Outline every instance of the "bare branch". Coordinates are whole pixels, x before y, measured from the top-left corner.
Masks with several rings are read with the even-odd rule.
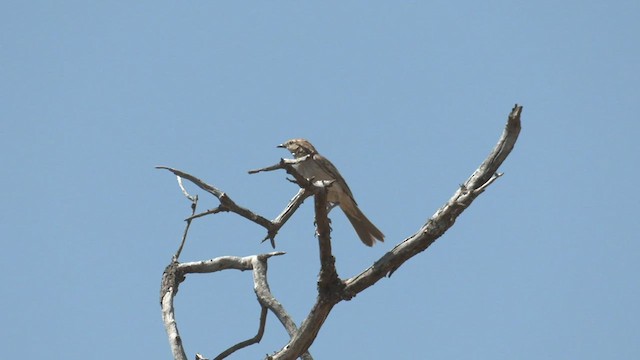
[[[183,184],[182,179],[180,176],[176,176],[180,188],[183,194],[192,202],[196,202],[197,200],[197,195],[195,196],[190,195],[186,189]]]
[[[462,186],[454,194],[449,201],[438,210],[422,227],[419,231],[406,239],[380,258],[370,267],[361,273],[345,281],[345,296],[349,299],[375,283],[388,274],[389,276],[408,259],[425,250],[452,226],[457,218],[487,186],[497,179],[497,170],[512,150],[517,139],[521,128],[520,117],[523,107],[516,104],[509,116],[504,130],[496,146],[487,158]]]
[[[248,174],[255,174],[261,172],[267,172],[276,170],[281,169],[283,169],[282,163],[283,159],[280,160],[282,161],[278,163],[273,165],[262,168],[250,170],[249,169]]]
[[[254,291],[260,303],[270,309],[283,325],[291,337],[297,330],[297,326],[280,302],[272,295],[267,279],[267,265],[266,258],[259,256],[252,258],[253,263]]]
[[[186,219],[185,220],[185,221],[189,221],[194,219],[208,215],[215,214],[222,212],[229,211],[224,206],[220,205],[219,206],[213,209],[207,210],[203,212],[193,215]]]
[[[177,295],[179,284],[185,279],[183,273],[178,270],[178,259],[184,246],[191,223],[190,219],[186,225],[180,245],[173,257],[171,262],[165,269],[163,273],[160,298],[163,320],[173,355],[175,360],[186,360],[186,357],[175,319],[174,313],[173,298]],[[198,197],[189,195],[182,183],[181,177],[177,176],[179,185],[184,195],[192,202],[191,206],[192,214],[196,212]]]
[[[332,254],[330,231],[331,231],[330,224],[328,217],[327,187],[320,185],[314,196],[315,204],[316,234],[317,232],[321,268],[319,276],[318,288],[320,294],[328,295],[333,293],[335,285],[340,286],[341,284],[335,265],[335,259]]]
[[[262,337],[266,315],[262,315],[266,308],[272,309],[278,318],[294,325],[293,332],[295,332],[295,325],[284,309],[273,309],[267,303],[279,303],[271,294],[266,281],[267,275],[267,261],[270,257],[286,254],[282,252],[273,252],[269,253],[244,257],[225,256],[203,261],[183,263],[173,262],[164,270],[161,291],[161,304],[164,324],[168,336],[174,359],[186,360],[186,357],[175,319],[173,301],[178,292],[179,284],[185,279],[185,275],[189,273],[210,273],[230,269],[243,270],[253,270],[254,286],[256,293],[264,294],[269,297],[269,301],[265,302],[259,297],[258,299],[263,309],[261,313],[260,328],[258,334],[251,339],[242,342],[232,347],[219,356],[226,356],[239,349],[259,341]]]
[[[173,301],[175,294],[168,291],[162,299],[162,310],[163,320],[168,337],[174,360],[187,360],[186,354],[182,345],[182,341],[180,337],[174,315],[174,310]]]
[[[312,179],[308,179],[303,176],[295,169],[294,165],[298,164],[311,159],[312,158],[308,155],[302,157],[294,159],[287,159],[281,158],[279,163],[269,166],[265,168],[253,170],[248,171],[249,174],[253,174],[266,171],[271,171],[280,169],[284,169],[287,173],[294,177],[295,181],[300,187],[309,189],[313,186]]]
[[[187,358],[182,343],[175,318],[173,298],[177,295],[179,283],[184,280],[184,276],[177,269],[177,262],[172,262],[164,271],[163,276],[160,297],[163,321],[170,345],[174,360],[186,360]]]
[[[504,174],[502,173],[495,173],[488,181],[475,190],[474,191],[474,195],[476,195],[476,196],[483,192],[484,192],[485,189],[496,180]]]
[[[268,308],[278,319],[284,327],[290,337],[293,337],[298,331],[296,324],[280,302],[272,295],[267,279],[267,257],[271,254],[267,254],[263,255],[258,255],[252,259],[253,264],[254,290],[260,304]],[[306,351],[302,353],[301,357],[306,360],[312,360],[311,355]]]
[[[206,183],[192,175],[177,169],[163,166],[156,166],[156,168],[168,170],[176,175],[182,191],[190,200],[192,198],[185,189],[182,183],[182,178],[187,179],[202,189],[218,198],[220,202],[220,206],[198,214],[194,214],[185,220],[190,221],[197,218],[222,212],[233,212],[267,229],[267,234],[262,241],[270,240],[272,247],[275,248],[275,237],[280,229],[311,193],[303,188],[298,193],[289,203],[278,217],[273,222],[245,208],[238,205],[224,192]],[[293,176],[301,187],[312,187],[311,181],[301,176],[292,166],[309,158],[305,157],[300,159],[282,159],[278,164],[265,168],[270,170],[259,169],[250,171],[250,173],[254,173],[262,171],[269,171],[275,169],[284,169]]]
[[[184,229],[182,240],[180,245],[173,257],[173,262],[177,262],[180,255],[185,244],[188,232],[191,225],[191,218],[186,221],[185,231]],[[198,199],[197,195],[193,196],[189,195],[184,188],[181,179],[178,175],[178,181],[183,192],[188,199],[192,201],[191,207],[192,211],[192,216],[195,212],[197,207]]]
[[[268,359],[294,359],[303,352],[307,351],[317,336],[319,331],[335,304],[342,300],[341,295],[343,291],[344,285],[338,276],[335,266],[335,259],[332,254],[330,236],[330,223],[328,217],[327,188],[332,183],[315,182],[316,189],[315,194],[315,213],[321,265],[318,284],[318,296],[314,305],[308,316],[303,322],[300,328],[292,337],[289,343]]]
[[[241,342],[231,347],[223,352],[217,356],[214,360],[221,360],[232,354],[234,352],[238,350],[256,343],[259,343],[263,336],[266,322],[267,313],[268,309],[264,306],[261,306],[261,311],[259,325],[258,333],[252,338]]]
[[[522,111],[522,106],[516,104],[509,115],[507,123],[499,141],[487,158],[466,182],[469,188],[476,189],[487,182],[496,173],[501,165],[506,159],[515,145],[521,129],[521,123],[520,118]]]
[[[228,269],[232,269],[244,271],[249,270],[253,270],[254,261],[256,257],[263,256],[267,259],[270,257],[283,255],[286,253],[278,251],[266,254],[258,255],[253,255],[244,257],[230,256],[226,256],[218,257],[213,259],[200,261],[181,263],[178,265],[178,269],[184,274],[193,273],[210,273]]]
[[[458,188],[450,199],[415,233],[397,245],[360,274],[343,281],[338,276],[332,253],[326,191],[331,182],[306,179],[296,171],[296,163],[307,161],[308,157],[293,160],[281,159],[279,163],[265,168],[249,171],[250,174],[281,169],[286,170],[301,188],[283,211],[275,220],[271,221],[235,204],[225,193],[186,173],[166,167],[158,167],[172,172],[179,177],[183,177],[220,199],[220,207],[195,215],[195,201],[192,208],[193,212],[188,222],[195,218],[224,211],[234,212],[268,229],[267,239],[273,240],[280,229],[307,197],[314,195],[316,220],[321,266],[318,283],[318,296],[308,316],[298,328],[283,306],[271,293],[267,279],[267,261],[269,257],[284,254],[280,252],[243,257],[226,256],[204,261],[178,264],[177,257],[182,249],[182,245],[171,263],[164,271],[160,300],[162,305],[164,323],[175,359],[186,359],[173,313],[173,300],[186,273],[207,273],[228,269],[253,270],[254,290],[262,309],[258,333],[252,338],[235,345],[218,356],[219,360],[239,349],[259,341],[263,335],[267,309],[274,313],[291,337],[289,343],[267,359],[295,359],[300,356],[306,360],[312,359],[308,350],[333,307],[341,301],[351,299],[386,276],[390,276],[410,258],[425,250],[451,227],[462,212],[502,174],[497,171],[512,150],[519,135],[522,107],[516,104],[509,116],[505,129],[494,149],[474,173]],[[179,182],[185,196],[190,196]],[[186,236],[188,225],[183,240]]]
[[[267,172],[282,169],[287,170],[287,168],[300,163],[309,159],[310,158],[309,154],[300,158],[294,159],[287,159],[281,158],[279,162],[276,164],[262,168],[251,170],[248,171],[248,174],[255,174],[261,172]]]
[[[271,223],[268,219],[256,214],[249,210],[236,204],[228,195],[215,187],[208,184],[199,179],[194,176],[179,170],[163,166],[156,166],[156,168],[168,170],[176,175],[186,179],[190,181],[203,190],[217,197],[224,208],[239,215],[268,229],[271,227]]]
[[[295,196],[290,201],[283,211],[276,219],[272,221],[272,225],[267,234],[262,241],[270,240],[272,247],[275,247],[275,237],[284,224],[286,223],[304,201],[308,197],[312,195],[307,189],[301,188]]]
[[[274,238],[279,230],[289,219],[304,201],[307,198],[312,195],[310,192],[303,188],[300,188],[298,192],[290,201],[281,214],[273,220],[273,227],[267,235],[263,241]]]
[[[308,179],[303,176],[293,166],[312,158],[308,155],[295,159],[287,159],[281,158],[279,163],[264,168],[247,171],[250,174],[283,169],[295,179],[293,180],[289,180],[299,185],[301,189],[298,192],[283,211],[272,223],[272,227],[263,241],[270,239],[273,247],[275,236],[279,230],[293,214],[304,201],[308,197],[312,195],[316,189],[313,183],[313,179]]]

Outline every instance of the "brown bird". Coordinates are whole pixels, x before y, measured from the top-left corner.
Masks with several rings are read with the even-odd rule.
[[[290,151],[295,158],[300,158],[309,155],[310,158],[293,166],[302,176],[316,180],[335,180],[328,189],[327,198],[328,202],[339,205],[352,225],[361,240],[365,245],[370,246],[374,245],[375,240],[384,241],[384,235],[362,212],[359,208],[348,185],[335,166],[327,159],[318,153],[314,146],[308,141],[304,139],[291,139],[277,147],[284,148]]]

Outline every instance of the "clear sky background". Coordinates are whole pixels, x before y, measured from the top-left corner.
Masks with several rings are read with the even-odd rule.
[[[449,232],[387,279],[334,309],[310,351],[316,359],[640,359],[640,229],[636,214],[640,201],[635,182],[640,177],[637,108],[640,98],[640,1],[219,2],[115,1],[4,1],[0,6],[0,192],[2,310],[0,336],[4,358],[101,359],[171,358],[158,304],[161,275],[178,245],[190,209],[172,174],[153,168],[161,164],[185,170],[226,191],[237,202],[273,219],[297,190],[282,171],[248,176],[246,170],[273,164],[288,153],[274,146],[292,137],[306,137],[342,171],[364,212],[387,235],[385,243],[369,249],[361,244],[340,210],[332,212],[334,250],[340,276],[350,278],[419,228],[472,173],[495,145],[514,103],[523,104],[523,130],[514,150],[501,169],[505,173],[459,219]],[[189,358],[197,351],[209,357],[255,334],[259,312],[250,273],[231,272],[188,277],[176,299],[177,317]],[[288,254],[270,260],[271,289],[299,323],[314,302],[318,261],[311,202],[307,202],[277,237],[277,249]],[[265,230],[234,215],[222,214],[195,221],[181,261],[273,251],[261,241]],[[258,359],[286,344],[287,335],[271,314],[262,343],[240,353],[236,358]],[[201,193],[200,209],[216,207],[218,201]]]

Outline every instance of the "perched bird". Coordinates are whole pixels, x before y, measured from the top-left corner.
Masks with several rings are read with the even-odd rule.
[[[375,240],[384,241],[384,235],[362,212],[359,208],[348,185],[335,166],[327,159],[318,153],[314,146],[308,141],[304,139],[291,139],[277,147],[284,148],[290,151],[295,158],[300,158],[309,155],[310,158],[293,166],[302,176],[316,180],[335,180],[328,188],[327,199],[328,202],[339,205],[352,225],[360,239],[365,245],[370,246],[374,245]]]

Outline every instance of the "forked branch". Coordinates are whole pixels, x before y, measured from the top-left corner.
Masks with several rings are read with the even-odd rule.
[[[221,202],[218,207],[197,214],[193,214],[185,220],[189,222],[197,218],[222,212],[233,212],[267,229],[267,234],[262,241],[270,240],[272,247],[275,248],[275,237],[280,229],[293,214],[306,198],[313,195],[302,188],[298,193],[288,204],[282,212],[273,222],[260,215],[250,210],[235,203],[228,194],[190,174],[177,169],[164,166],[156,166],[157,169],[162,169],[170,171],[178,177],[178,181],[183,192],[188,195],[182,184],[182,178],[186,179],[205,191],[215,196]],[[308,181],[299,175],[298,176],[300,183],[309,186]],[[282,160],[278,166],[287,167],[293,169],[289,164],[285,164],[287,160]]]
[[[516,104],[509,115],[505,128],[495,147],[474,173],[456,190],[451,198],[414,234],[405,239],[359,274],[341,281],[335,267],[335,260],[332,254],[326,192],[332,181],[316,181],[302,177],[293,167],[297,162],[309,160],[305,158],[293,160],[282,159],[279,163],[265,168],[249,171],[253,173],[283,169],[292,176],[301,188],[285,209],[275,220],[271,221],[245,208],[239,206],[221,191],[184,172],[166,167],[159,167],[191,181],[202,189],[216,196],[220,201],[220,206],[207,212],[191,216],[189,220],[202,216],[223,211],[234,212],[268,229],[267,238],[273,240],[277,232],[307,197],[314,195],[316,221],[321,264],[316,302],[307,317],[298,328],[284,308],[271,294],[267,280],[267,259],[282,252],[243,257],[224,257],[193,263],[178,263],[175,259],[165,270],[161,295],[163,315],[175,359],[186,359],[173,314],[173,298],[186,273],[210,272],[228,269],[253,270],[255,292],[261,306],[260,327],[257,335],[223,352],[219,357],[260,340],[264,329],[265,309],[272,311],[283,325],[290,336],[289,343],[267,358],[273,360],[304,358],[311,359],[308,350],[333,307],[340,302],[351,299],[386,276],[390,276],[410,258],[425,250],[449,229],[453,226],[458,216],[502,174],[497,171],[513,149],[521,129],[520,118],[523,107]]]
[[[283,322],[294,323],[283,308],[275,309],[262,299],[267,298],[277,303],[270,290],[266,281],[267,275],[267,261],[270,257],[283,255],[283,252],[273,252],[265,254],[255,255],[245,257],[225,256],[203,261],[183,263],[173,262],[164,270],[160,297],[163,319],[174,358],[178,360],[186,360],[186,356],[175,318],[173,303],[181,282],[185,280],[185,275],[192,273],[211,273],[224,270],[232,269],[244,271],[249,270],[253,271],[254,285],[254,290],[261,305],[260,324],[258,334],[250,339],[234,345],[219,355],[215,359],[221,359],[240,349],[260,341],[264,330],[264,322],[266,318],[266,309],[270,308]]]
[[[422,227],[419,231],[409,237],[385,254],[370,267],[354,277],[342,281],[340,286],[325,289],[332,293],[326,293],[319,289],[318,299],[312,310],[301,326],[298,334],[293,337],[289,343],[276,353],[268,357],[269,360],[297,359],[299,353],[308,349],[312,344],[319,329],[334,305],[343,300],[349,300],[384,277],[389,276],[410,258],[425,250],[451,227],[459,215],[492,183],[502,175],[496,172],[512,150],[518,137],[521,128],[520,119],[522,108],[516,104],[509,116],[504,130],[496,146],[487,158],[465,183],[458,188],[453,195]],[[321,224],[323,213],[319,210],[318,198],[316,196],[316,222]],[[332,258],[323,261],[331,262]],[[321,242],[321,256],[323,251]]]

